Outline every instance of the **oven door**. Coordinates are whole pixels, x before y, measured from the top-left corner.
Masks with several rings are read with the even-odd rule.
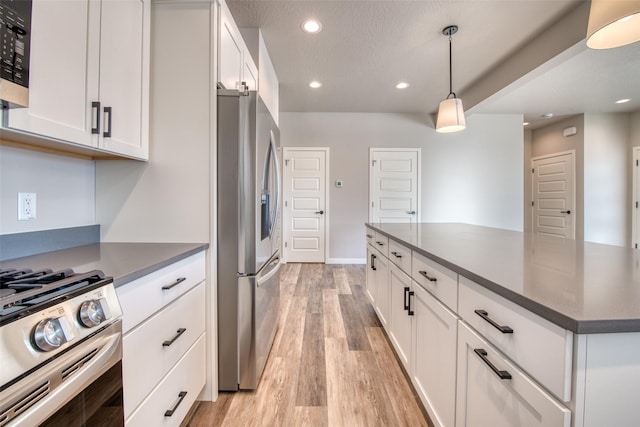
[[[124,426],[122,379],[122,344],[121,321],[119,320],[47,363],[4,391],[0,400],[0,426],[82,426]]]

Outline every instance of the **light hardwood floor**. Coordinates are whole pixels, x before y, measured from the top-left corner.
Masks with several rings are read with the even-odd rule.
[[[281,269],[281,301],[279,327],[265,370],[257,391],[221,392],[217,402],[201,402],[186,425],[193,427],[212,426],[428,426],[428,421],[401,367],[365,293],[365,267],[357,265],[287,264]]]

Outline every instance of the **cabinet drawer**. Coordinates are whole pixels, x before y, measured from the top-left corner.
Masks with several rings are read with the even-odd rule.
[[[413,252],[412,263],[412,276],[417,283],[427,290],[443,303],[450,309],[456,312],[458,304],[458,274],[447,268],[418,253]]]
[[[385,236],[378,232],[376,232],[374,241],[374,245],[380,252],[383,256],[388,257],[389,255],[388,249],[389,243],[389,239]]]
[[[135,427],[142,426],[179,426],[183,420],[204,386],[206,373],[205,364],[206,358],[205,333],[199,339],[142,404],[129,418],[125,418],[127,426]],[[169,410],[174,410],[171,416],[166,415]],[[180,402],[180,395],[186,393]]]
[[[123,371],[125,418],[131,413],[193,344],[205,329],[205,284],[201,284],[125,335],[123,341]]]
[[[459,314],[463,319],[509,358],[550,391],[565,402],[570,400],[571,382],[573,333],[566,330],[540,317],[512,302],[463,277],[460,277]],[[510,328],[513,332],[502,332],[499,328]]]
[[[456,415],[456,426],[528,427],[541,426],[556,426],[569,427],[571,423],[571,411],[541,388],[513,363],[461,322],[459,329],[458,342],[458,377]],[[508,378],[500,378],[495,370],[501,371],[503,376]]]
[[[179,261],[125,285],[115,288],[123,311],[123,334],[128,331],[157,311],[174,300],[205,279],[205,262],[204,251]]]
[[[390,238],[388,247],[389,249],[389,259],[406,273],[411,275],[411,257],[412,251],[405,246],[391,239]]]
[[[367,243],[373,245],[374,247],[377,246],[375,243],[376,232],[373,230],[367,227],[366,228],[366,232],[365,234]]]

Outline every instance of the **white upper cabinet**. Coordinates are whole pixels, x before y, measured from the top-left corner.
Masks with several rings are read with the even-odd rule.
[[[150,2],[138,0],[73,0],[59,1],[33,0],[29,108],[9,110],[4,126],[8,128],[139,159],[148,159],[148,130]]]
[[[220,7],[220,23],[218,63],[218,82],[223,85],[225,89],[239,89],[243,81],[247,86],[249,90],[258,90],[258,70],[241,35],[241,34],[225,2],[221,2]]]

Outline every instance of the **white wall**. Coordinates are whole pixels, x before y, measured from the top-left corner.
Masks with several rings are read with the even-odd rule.
[[[5,234],[89,225],[95,224],[95,209],[94,200],[95,194],[94,161],[5,146],[0,146],[0,234]],[[25,221],[17,221],[17,192],[37,193],[37,219]]]
[[[412,115],[363,113],[280,113],[281,142],[283,146],[318,147],[330,147],[330,237],[329,259],[365,259],[364,223],[368,221],[368,148],[374,147],[422,148],[422,169],[421,222],[464,222],[522,231],[523,221],[523,136],[521,115],[472,115],[467,118],[467,130],[452,134],[438,134],[423,117]],[[339,179],[344,181],[344,187],[338,190],[333,183]]]
[[[629,247],[631,240],[631,225],[630,172],[632,155],[629,149],[630,131],[630,114],[598,114],[586,113],[584,117],[585,134],[584,140],[584,239],[588,241]]]

